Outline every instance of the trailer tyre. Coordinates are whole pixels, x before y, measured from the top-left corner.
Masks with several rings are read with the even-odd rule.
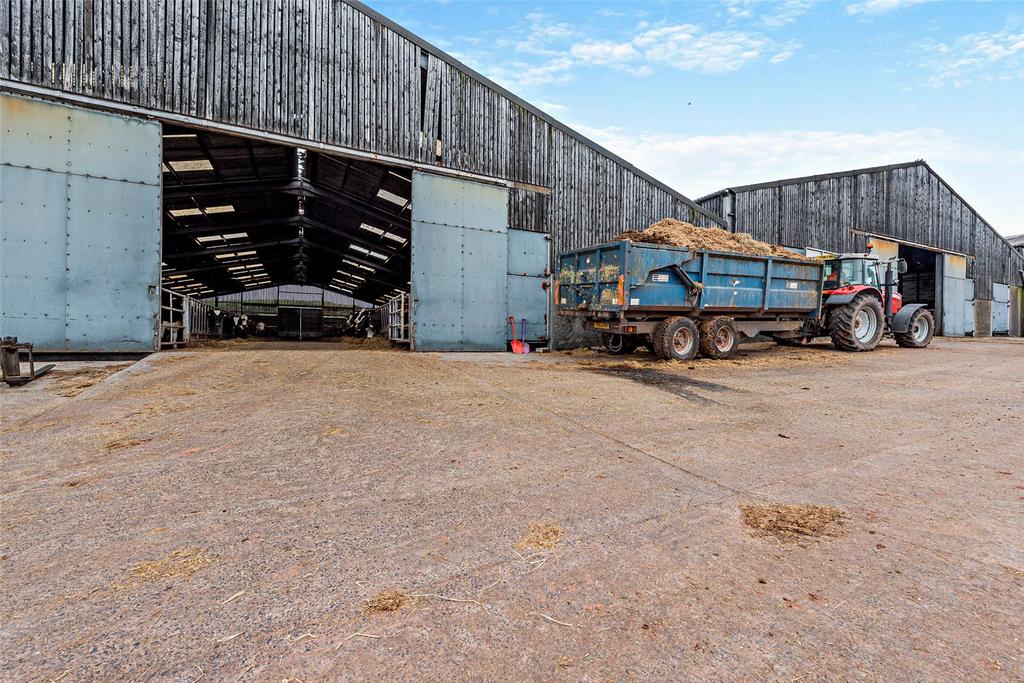
[[[918,310],[912,315],[907,332],[895,334],[895,338],[898,345],[905,348],[924,348],[928,346],[934,334],[935,328],[934,318],[930,312],[922,308]]]
[[[700,334],[699,345],[702,355],[711,359],[726,359],[735,354],[739,342],[738,334],[731,318],[723,316],[701,322],[699,329]]]
[[[669,320],[663,320],[656,325],[653,331],[649,336],[650,341],[649,346],[652,352],[659,358],[665,360],[670,360],[668,352],[662,345],[662,341],[664,337],[664,330]]]
[[[659,337],[659,343],[665,354],[664,359],[686,361],[695,357],[700,347],[700,334],[696,325],[693,320],[683,317],[674,317],[665,321],[664,326]]]
[[[850,302],[832,311],[829,320],[829,331],[833,345],[840,350],[853,351],[869,351],[874,349],[881,340],[884,330],[884,316],[881,302],[869,294],[860,294]]]
[[[601,334],[602,342],[608,352],[614,355],[623,355],[631,353],[636,349],[637,341],[634,337],[620,334]]]

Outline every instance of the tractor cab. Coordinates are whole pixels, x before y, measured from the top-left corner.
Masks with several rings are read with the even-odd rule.
[[[905,272],[905,262],[901,260],[881,261],[876,255],[859,254],[842,254],[824,261],[823,282],[823,291],[828,296],[846,296],[851,298],[863,290],[874,290],[884,304],[886,299],[886,270],[893,268],[893,283],[897,273]],[[892,286],[892,313],[897,312],[902,304],[902,297]]]
[[[881,281],[879,270],[882,265],[878,258],[865,254],[846,254],[824,261],[824,290],[831,291],[853,286],[865,286],[879,288]]]

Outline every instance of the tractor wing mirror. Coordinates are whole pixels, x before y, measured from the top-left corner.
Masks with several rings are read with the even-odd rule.
[[[898,259],[898,263],[897,267],[898,273],[902,275],[906,273],[908,269],[907,263],[905,259]]]

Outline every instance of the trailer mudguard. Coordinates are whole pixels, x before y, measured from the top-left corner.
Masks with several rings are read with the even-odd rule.
[[[926,308],[926,304],[908,304],[902,306],[899,311],[895,314],[892,324],[892,331],[897,334],[906,333],[909,329],[910,321],[916,311],[923,308]]]

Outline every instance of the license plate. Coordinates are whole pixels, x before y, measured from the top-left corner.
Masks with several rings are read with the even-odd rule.
[[[594,329],[606,330],[610,330],[610,324],[605,322],[595,322],[593,325]]]

